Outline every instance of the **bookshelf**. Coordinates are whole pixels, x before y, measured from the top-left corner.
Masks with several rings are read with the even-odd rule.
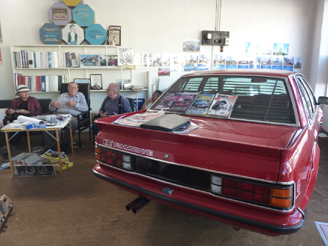
[[[58,83],[57,77],[61,77],[62,83],[74,81],[75,78],[86,78],[90,79],[90,75],[95,74],[102,74],[102,90],[90,90],[91,94],[91,100],[96,103],[95,109],[100,108],[99,104],[106,96],[106,89],[110,83],[117,83],[117,80],[130,79],[133,85],[133,69],[125,67],[113,66],[116,64],[107,60],[111,56],[118,56],[118,47],[110,45],[16,45],[10,47],[12,64],[14,91],[19,82],[17,78],[19,75],[24,76],[24,81],[19,83],[27,83],[31,90],[30,94],[38,98],[49,98],[54,99],[58,97],[59,91],[58,86],[52,83]],[[91,66],[87,65],[81,66],[80,55],[83,57],[86,55],[98,55],[98,61],[97,65],[93,64]],[[46,88],[36,89],[37,76],[47,76],[48,80]],[[68,57],[66,54],[70,55],[74,52],[77,59],[78,68],[67,65]],[[138,93],[128,90],[120,90],[122,94],[127,97],[132,97],[138,99]]]
[[[16,86],[18,81],[14,74],[20,74],[23,76],[30,76],[31,88],[31,93],[38,91],[34,88],[35,76],[63,76],[63,83],[74,81],[74,78],[90,78],[90,74],[102,74],[103,89],[107,88],[108,85],[113,82],[117,82],[117,79],[132,79],[132,69],[124,67],[113,66],[109,66],[110,62],[106,60],[111,56],[118,56],[118,47],[109,45],[27,45],[19,45],[17,46],[11,46],[11,54],[13,73],[14,86]],[[92,63],[92,65],[83,66],[83,62],[80,61],[80,55],[91,55],[97,56],[97,63]],[[79,67],[72,67],[71,65],[67,65],[68,62],[68,56],[74,53]],[[42,92],[46,92],[50,91],[54,92],[57,90],[47,88]]]

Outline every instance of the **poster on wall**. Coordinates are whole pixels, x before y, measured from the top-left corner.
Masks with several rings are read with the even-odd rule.
[[[301,69],[302,62],[301,61],[301,57],[297,57],[295,58],[294,69]]]
[[[2,33],[1,26],[1,21],[0,23],[0,43],[3,43]]]
[[[247,56],[242,56],[242,58],[241,56],[239,60],[238,58],[238,69],[248,69],[249,67],[249,60]]]
[[[245,54],[248,55],[255,56],[261,54],[261,48],[259,44],[254,42],[246,42],[245,45]]]
[[[202,71],[209,70],[210,66],[210,59],[208,55],[206,54],[198,54],[196,58],[197,67],[197,71]]]
[[[289,57],[285,56],[284,59],[283,66],[283,70],[292,71],[293,71],[294,61],[294,57]]]
[[[289,50],[289,44],[283,43],[274,43],[273,51],[273,55],[275,55],[288,56]]]
[[[0,66],[4,65],[3,64],[2,58],[1,47],[0,48]]]
[[[225,61],[225,57],[224,55],[216,54],[214,55],[213,64],[213,69],[216,70],[224,69],[226,68]]]
[[[261,59],[261,69],[271,69],[272,57],[273,56],[262,56]]]
[[[183,62],[184,58],[182,54],[171,54],[171,68],[170,66],[171,72],[182,72],[183,70]]]
[[[227,56],[226,59],[226,69],[236,69],[237,67],[237,59],[233,56]]]
[[[159,67],[158,70],[158,76],[170,76],[170,68],[168,67]]]
[[[201,44],[200,40],[195,40],[197,41],[184,41],[183,44],[183,52],[199,52],[200,50],[200,42]]]
[[[272,61],[272,69],[281,70],[282,70],[283,61],[283,57],[281,56],[273,56]]]

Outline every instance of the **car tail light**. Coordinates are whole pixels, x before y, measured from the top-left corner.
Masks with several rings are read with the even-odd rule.
[[[282,210],[287,210],[292,208],[293,204],[293,185],[276,185],[260,184],[259,182],[251,181],[246,181],[242,179],[233,178],[229,178],[225,176],[221,176],[212,174],[211,177],[211,192],[218,195],[255,204],[263,205],[269,207]]]
[[[102,149],[98,147],[96,147],[95,150],[95,156],[97,160],[106,164],[110,164],[110,165],[114,166],[128,170],[132,170],[131,157],[131,156],[126,154],[118,153],[117,152],[105,149]]]

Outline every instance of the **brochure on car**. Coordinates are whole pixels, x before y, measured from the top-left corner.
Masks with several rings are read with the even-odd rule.
[[[231,113],[236,100],[237,100],[238,96],[236,96],[221,94],[218,93],[214,99],[210,108],[208,112],[208,115],[220,116],[225,117],[229,117]]]

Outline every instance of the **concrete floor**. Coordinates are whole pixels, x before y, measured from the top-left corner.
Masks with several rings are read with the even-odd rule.
[[[31,245],[35,246],[54,245],[66,246],[77,245],[134,245],[138,246],[199,245],[261,245],[276,246],[291,245],[324,246],[324,243],[313,221],[328,222],[328,138],[319,138],[319,144],[321,151],[321,159],[318,177],[313,193],[306,212],[306,220],[302,229],[296,234],[273,237],[263,235],[243,229],[236,231],[229,225],[151,201],[146,207],[136,214],[125,210],[125,205],[137,197],[136,196],[108,183],[98,179],[93,175],[91,170],[95,163],[92,147],[92,142],[88,140],[88,136],[84,135],[83,142],[86,146],[81,150],[76,150],[75,158],[69,157],[74,163],[73,167],[64,171],[63,175],[45,178],[39,177],[26,178],[18,177],[11,177],[9,169],[0,171],[0,194],[7,194],[13,202],[15,214],[11,214],[0,234],[0,246]],[[27,148],[23,139],[19,152]],[[0,164],[4,161],[0,156]]]

